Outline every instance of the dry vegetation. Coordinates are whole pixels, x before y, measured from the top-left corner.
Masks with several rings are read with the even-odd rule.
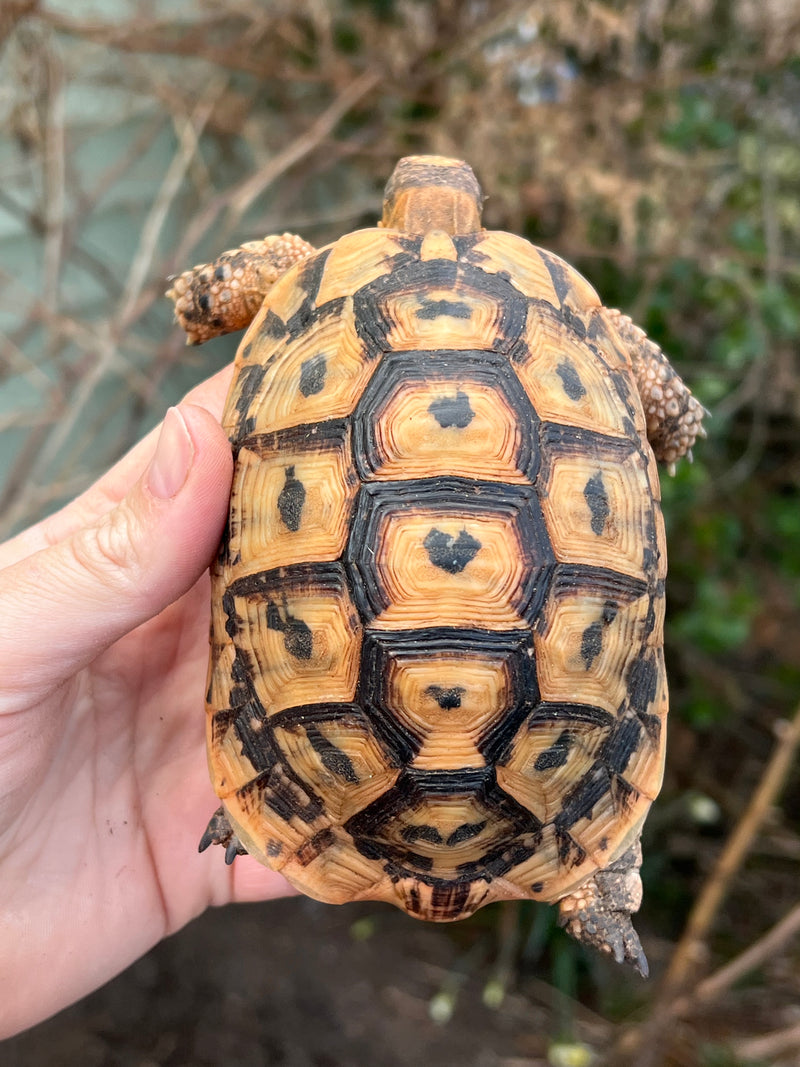
[[[498,924],[495,988],[516,982],[536,1000],[535,971],[560,987],[571,1003],[572,1026],[607,1063],[674,1064],[799,1063],[800,782],[792,761],[800,731],[800,496],[800,267],[800,7],[792,0],[567,0],[515,3],[492,0],[301,0],[73,5],[6,0],[0,13],[0,382],[0,528],[6,534],[41,515],[88,482],[160,416],[169,401],[232,355],[227,341],[198,352],[185,349],[161,297],[166,276],[244,238],[291,228],[319,244],[376,217],[382,183],[399,155],[421,150],[461,156],[475,164],[487,193],[486,224],[516,230],[577,263],[607,299],[634,315],[670,352],[715,417],[697,463],[664,488],[673,564],[669,636],[675,722],[665,792],[651,820],[648,949],[660,974],[647,993],[608,994],[608,970],[594,972],[555,936],[536,934],[528,911]]]

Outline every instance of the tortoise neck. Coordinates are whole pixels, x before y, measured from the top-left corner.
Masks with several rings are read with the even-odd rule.
[[[481,229],[482,196],[480,186],[471,168],[463,161],[440,156],[408,156],[398,162],[386,186],[381,226],[414,234],[427,234],[433,231],[443,231],[452,236],[472,234]]]

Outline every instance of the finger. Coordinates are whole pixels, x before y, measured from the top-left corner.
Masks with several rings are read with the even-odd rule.
[[[161,427],[160,423],[120,459],[114,466],[83,493],[57,512],[12,538],[0,547],[0,566],[8,566],[33,553],[67,538],[80,528],[93,522],[117,505],[142,475],[152,457]],[[189,403],[207,410],[220,421],[234,366],[230,364],[214,375],[196,386],[186,395],[181,403]]]
[[[0,580],[0,662],[15,666],[0,677],[0,693],[41,697],[66,680],[124,634],[156,614],[190,588],[208,565],[217,545],[226,516],[232,469],[230,446],[218,422],[204,409],[187,403],[167,413],[152,463],[123,499],[97,521],[72,533],[68,538],[5,569]]]

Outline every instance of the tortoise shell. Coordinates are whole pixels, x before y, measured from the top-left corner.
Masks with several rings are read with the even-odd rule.
[[[662,779],[667,693],[662,648],[666,556],[657,468],[627,344],[591,286],[565,262],[518,237],[471,226],[468,233],[378,227],[352,233],[295,265],[276,281],[242,341],[224,420],[236,457],[228,527],[215,565],[207,725],[211,778],[232,827],[245,849],[310,896],[330,903],[381,898],[425,919],[455,920],[498,898],[559,900],[615,861],[634,842]]]

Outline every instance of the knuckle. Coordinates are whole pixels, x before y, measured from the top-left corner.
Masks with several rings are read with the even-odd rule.
[[[123,595],[128,595],[140,587],[144,566],[139,536],[139,524],[132,510],[122,503],[106,514],[102,520],[83,529],[79,535],[72,539],[71,548],[76,563],[106,587]]]

